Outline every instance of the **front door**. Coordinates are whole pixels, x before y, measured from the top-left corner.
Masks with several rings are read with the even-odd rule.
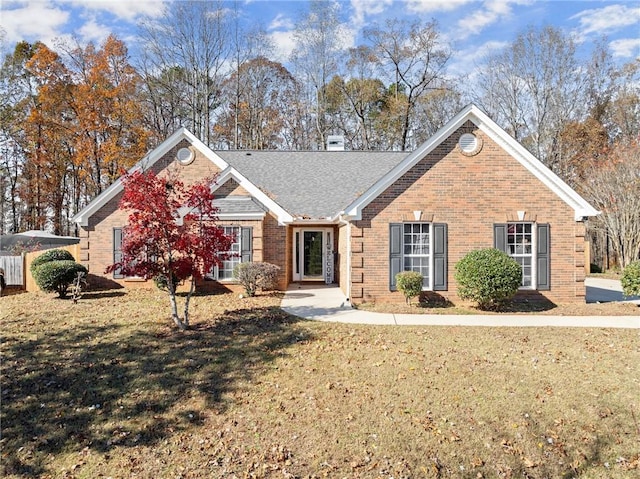
[[[327,283],[333,283],[333,241],[332,234],[333,230],[328,228],[318,229],[308,228],[296,228],[294,231],[294,254],[293,277],[294,281],[324,281]]]

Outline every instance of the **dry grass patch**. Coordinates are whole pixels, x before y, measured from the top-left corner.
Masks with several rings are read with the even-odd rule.
[[[240,300],[234,295],[197,296],[194,302],[194,329],[181,334],[170,326],[166,296],[154,291],[88,293],[77,305],[41,294],[23,294],[0,299],[3,326],[2,477],[78,478],[343,477],[351,478],[478,477],[601,477],[624,478],[637,474],[640,463],[640,333],[635,330],[527,328],[404,327],[353,326],[302,321],[279,310],[277,295]]]

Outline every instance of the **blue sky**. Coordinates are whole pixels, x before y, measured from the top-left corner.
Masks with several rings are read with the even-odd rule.
[[[622,64],[640,56],[640,1],[614,1],[452,0],[339,0],[340,7],[345,29],[348,33],[344,40],[346,47],[361,43],[362,28],[390,17],[436,19],[444,37],[451,42],[455,50],[450,67],[456,74],[468,71],[482,54],[496,50],[514,40],[517,34],[529,26],[553,25],[576,36],[585,52],[589,52],[594,41],[607,35],[610,48],[615,58]],[[32,41],[41,40],[53,47],[56,39],[67,40],[75,37],[83,44],[90,41],[99,43],[110,33],[114,33],[128,44],[133,53],[136,48],[136,23],[144,17],[154,18],[162,14],[163,7],[171,1],[153,0],[0,0],[0,25],[4,38],[2,44],[3,53],[9,52],[15,42],[22,40]],[[239,0],[238,5],[248,23],[260,23],[276,43],[278,60],[285,61],[293,46],[292,30],[296,20],[305,8],[306,0]]]

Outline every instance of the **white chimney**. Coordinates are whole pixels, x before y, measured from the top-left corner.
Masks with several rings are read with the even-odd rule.
[[[327,151],[345,151],[345,145],[344,136],[340,135],[328,135],[327,140]]]

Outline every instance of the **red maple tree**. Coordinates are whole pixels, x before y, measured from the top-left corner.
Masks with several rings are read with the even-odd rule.
[[[160,280],[169,294],[173,321],[182,331],[189,327],[189,304],[197,281],[223,260],[230,249],[233,238],[224,234],[223,228],[217,226],[217,209],[213,206],[212,179],[207,179],[187,187],[178,178],[157,176],[151,172],[145,173],[138,171],[124,175],[124,191],[119,207],[130,212],[127,225],[123,230],[122,260],[108,267],[106,272],[121,271],[124,275]],[[177,286],[184,281],[190,281],[190,288],[185,300],[183,317],[179,317],[176,293]]]

